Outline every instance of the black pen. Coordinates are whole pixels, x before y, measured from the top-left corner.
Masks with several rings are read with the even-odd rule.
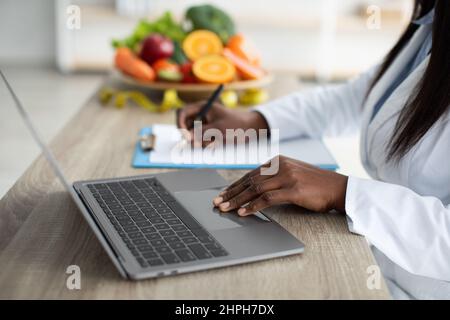
[[[195,120],[196,121],[200,121],[204,122],[206,120],[206,116],[209,111],[213,105],[213,104],[220,95],[225,85],[221,84],[215,89],[215,90],[204,105],[203,106],[188,129],[190,130],[193,128]]]

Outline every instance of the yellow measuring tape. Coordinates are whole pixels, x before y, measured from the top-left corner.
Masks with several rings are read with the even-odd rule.
[[[156,104],[149,99],[146,95],[139,91],[129,90],[117,90],[107,87],[100,89],[99,96],[99,100],[102,105],[106,105],[112,101],[115,107],[120,109],[125,107],[130,101],[142,108],[148,111],[153,112],[163,112],[167,111],[171,109],[177,109],[182,107],[184,103],[178,96],[176,90],[171,89],[165,90],[161,104]]]
[[[165,112],[169,110],[182,108],[185,103],[179,98],[176,90],[172,89],[165,90],[161,104],[156,104],[149,99],[146,95],[139,91],[133,90],[116,90],[109,87],[105,87],[100,90],[99,95],[99,99],[102,105],[106,105],[112,101],[115,107],[120,108],[124,108],[130,101],[142,108],[151,112]],[[268,100],[268,95],[267,91],[260,89],[247,89],[239,96],[235,91],[229,90],[223,92],[220,98],[222,103],[229,108],[235,108],[239,105],[246,106],[261,104]]]

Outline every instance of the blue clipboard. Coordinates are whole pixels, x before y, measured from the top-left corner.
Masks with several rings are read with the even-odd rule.
[[[162,168],[185,169],[196,169],[200,168],[219,169],[250,170],[256,168],[260,165],[248,164],[190,164],[168,163],[159,163],[151,161],[151,151],[144,151],[138,141],[135,146],[135,150],[132,161],[132,166],[135,168]],[[328,153],[326,161],[322,163],[311,163],[321,168],[334,171],[339,168],[333,157],[332,157],[327,150]],[[144,127],[139,132],[139,136],[147,135],[152,133],[152,127]]]

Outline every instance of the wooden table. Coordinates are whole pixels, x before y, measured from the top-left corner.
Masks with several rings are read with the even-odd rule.
[[[314,214],[304,212],[293,206],[281,206],[268,211],[269,215],[306,244],[304,254],[243,265],[164,278],[134,282],[122,279],[90,230],[63,187],[52,173],[46,160],[39,157],[0,201],[0,298],[25,298],[126,299],[130,298],[147,299],[366,299],[386,299],[390,296],[383,281],[380,289],[369,290],[366,284],[368,277],[367,268],[376,264],[365,239],[349,232],[344,216],[337,214]],[[99,106],[96,97],[92,97],[51,143],[52,148],[70,181],[95,178],[113,177],[161,172],[166,170],[133,169],[130,165],[138,129],[153,123],[170,123],[174,121],[174,113],[152,114],[132,106],[120,110]],[[270,89],[273,98],[299,88],[299,83],[294,76],[278,76]],[[81,270],[81,290],[69,290],[66,286],[66,268],[70,265],[78,265]],[[224,171],[220,174],[231,181],[242,175],[243,171]]]

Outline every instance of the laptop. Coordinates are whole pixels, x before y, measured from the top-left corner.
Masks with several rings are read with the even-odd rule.
[[[159,277],[240,264],[301,253],[305,246],[297,239],[275,222],[261,212],[248,217],[239,217],[235,212],[223,214],[213,207],[212,200],[228,183],[215,170],[194,169],[156,174],[74,182],[70,185],[56,159],[40,137],[28,114],[24,108],[2,72],[0,71],[2,77],[13,99],[21,117],[57,176],[70,194],[73,200],[121,275],[126,278],[135,280],[147,278]]]

